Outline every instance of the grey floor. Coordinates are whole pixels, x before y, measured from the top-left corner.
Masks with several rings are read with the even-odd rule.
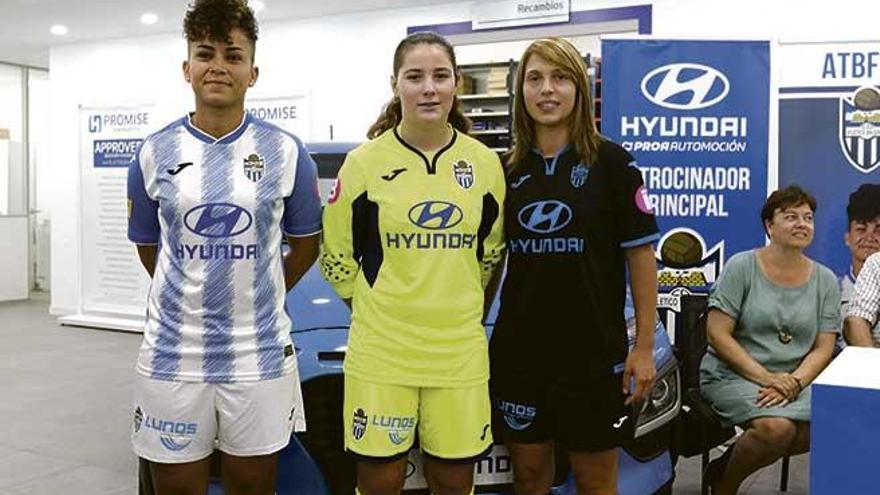
[[[136,493],[136,460],[129,447],[129,434],[133,417],[131,406],[131,384],[140,335],[60,326],[48,312],[48,298],[44,295],[35,295],[29,302],[0,303],[0,495],[111,495]],[[679,461],[673,493],[685,495],[699,494],[699,458]],[[745,482],[741,494],[778,494],[779,463],[761,471]],[[788,494],[807,494],[809,456],[793,458]]]

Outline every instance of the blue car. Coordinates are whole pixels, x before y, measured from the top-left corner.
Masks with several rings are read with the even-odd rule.
[[[353,494],[355,473],[353,460],[343,451],[342,395],[343,391],[342,363],[345,355],[350,318],[349,310],[322,278],[314,266],[287,296],[287,309],[293,320],[292,337],[296,347],[305,403],[308,431],[295,437],[283,454],[279,477],[278,494]],[[670,493],[674,472],[670,448],[672,441],[672,424],[681,406],[679,369],[665,328],[658,319],[655,328],[655,345],[654,354],[657,376],[650,398],[645,403],[638,417],[635,438],[621,449],[619,464],[619,493],[623,495],[644,495]],[[502,445],[496,445],[490,455],[476,465],[476,493],[511,493],[512,469],[509,457]],[[318,166],[322,193],[324,199],[346,155],[358,143],[311,143],[309,148]],[[404,493],[427,493],[426,484],[421,472],[418,449],[412,449]],[[553,494],[576,494],[576,488],[566,466],[560,465]],[[634,310],[628,295],[625,311],[631,347],[634,341]],[[491,336],[498,303],[497,298],[487,321],[486,334]]]
[[[346,350],[350,319],[350,311],[322,278],[317,267],[313,266],[287,297],[286,304],[293,321],[292,336],[295,345],[304,400],[308,431],[294,436],[281,455],[278,473],[277,495],[349,495],[354,493],[355,469],[353,460],[343,449],[343,386],[342,365]],[[618,493],[622,495],[670,494],[674,475],[674,456],[671,452],[673,423],[681,407],[681,397],[679,368],[665,327],[656,319],[654,356],[657,373],[654,387],[639,414],[634,437],[620,451]],[[475,469],[476,493],[511,494],[513,477],[510,459],[503,445],[496,444],[489,456],[478,463]],[[322,195],[325,199],[345,155],[356,143],[315,143],[308,145],[319,168]],[[421,464],[418,449],[414,448],[410,455],[404,494],[428,493],[426,483],[420,471]],[[565,465],[561,462],[557,468],[556,485],[551,492],[556,495],[577,495],[576,486]],[[630,348],[634,342],[635,318],[631,299],[628,293],[625,310]],[[487,321],[487,336],[491,335],[499,303],[496,298]],[[209,494],[223,494],[218,480],[213,482]],[[564,461],[566,456],[557,456],[557,461]]]

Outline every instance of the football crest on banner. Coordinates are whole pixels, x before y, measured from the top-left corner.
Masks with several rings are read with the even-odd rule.
[[[468,189],[472,187],[474,183],[474,179],[473,166],[465,160],[459,160],[453,164],[453,172],[455,179],[463,189]]]
[[[359,407],[354,413],[352,427],[352,433],[355,440],[358,441],[362,439],[365,433],[367,426],[368,418],[365,412]]]
[[[264,174],[265,162],[261,156],[255,153],[253,153],[244,159],[243,165],[245,174],[250,181],[256,182],[260,180]]]
[[[676,328],[676,315],[681,312],[681,296],[693,294],[707,294],[721,272],[724,261],[724,240],[707,249],[705,239],[697,232],[688,228],[677,228],[669,231],[662,237],[658,245],[658,301],[657,308],[661,319],[669,330]]]
[[[589,172],[588,168],[583,165],[579,163],[572,168],[570,178],[571,185],[575,188],[579,188],[583,186],[588,176]]]
[[[840,98],[839,109],[839,140],[843,153],[851,165],[862,173],[870,173],[880,165],[880,88],[869,86],[865,86],[856,90],[851,97],[844,96]]]

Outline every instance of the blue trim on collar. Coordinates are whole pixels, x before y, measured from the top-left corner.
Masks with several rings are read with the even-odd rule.
[[[853,268],[853,266],[851,265],[847,274],[847,275],[852,283],[855,284],[856,282],[857,278],[854,273]]]
[[[192,114],[187,114],[183,119],[183,125],[194,137],[207,144],[228,144],[234,142],[243,134],[247,127],[251,122],[253,118],[249,112],[245,111],[243,118],[239,126],[229,133],[219,138],[215,138],[193,125],[191,120]]]
[[[554,175],[555,173],[557,163],[560,157],[564,154],[571,148],[571,144],[567,144],[555,154],[551,162],[549,164],[541,151],[534,147],[531,151],[541,157],[544,162],[545,168],[545,175]]]

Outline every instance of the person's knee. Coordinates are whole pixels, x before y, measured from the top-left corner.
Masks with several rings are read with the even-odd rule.
[[[518,465],[514,470],[514,483],[517,495],[546,495],[552,487],[553,477],[553,464],[547,464],[527,465]]]
[[[203,493],[207,488],[208,475],[207,464],[200,461],[195,463],[177,464],[149,463],[153,485],[156,493],[171,495],[191,495]]]
[[[460,464],[450,464],[439,462],[426,462],[425,467],[426,478],[428,482],[431,493],[435,495],[466,495],[470,493],[473,485],[473,477],[474,467],[472,463]]]
[[[575,475],[575,479],[579,493],[593,495],[617,495],[616,476],[609,476],[608,473],[594,473],[582,473]]]
[[[276,473],[267,470],[245,469],[235,469],[231,470],[227,468],[223,475],[223,480],[224,486],[230,495],[272,495],[275,493]]]
[[[405,481],[405,470],[398,469],[397,463],[379,464],[363,463],[359,463],[357,471],[357,487],[360,495],[393,495],[398,494],[402,491]]]
[[[795,438],[797,432],[797,428],[794,421],[784,418],[762,418],[753,422],[754,433],[757,437],[769,450],[783,452],[787,451],[792,442]]]

